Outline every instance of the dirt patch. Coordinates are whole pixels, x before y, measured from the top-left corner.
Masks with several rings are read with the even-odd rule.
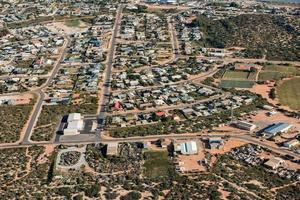
[[[83,32],[88,31],[86,30],[90,27],[88,25],[81,21],[80,20],[80,25],[79,23],[78,27],[70,27],[65,24],[65,22],[55,22],[48,26],[47,28],[48,28],[52,31],[58,33],[61,31],[69,35],[72,34]]]

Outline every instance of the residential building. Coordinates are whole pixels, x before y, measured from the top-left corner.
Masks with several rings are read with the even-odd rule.
[[[265,161],[264,165],[269,168],[274,170],[275,169],[276,169],[284,164],[284,160],[278,157],[272,157],[274,158],[270,158],[266,163]]]

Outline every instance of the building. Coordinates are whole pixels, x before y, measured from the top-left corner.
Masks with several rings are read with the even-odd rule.
[[[118,153],[118,143],[116,142],[110,142],[112,143],[108,143],[107,146],[107,155],[117,155]]]
[[[196,154],[198,153],[198,149],[197,144],[195,141],[188,141],[183,143],[177,144],[175,146],[175,151],[178,152],[179,152],[184,155],[191,155]]]
[[[280,122],[280,123],[273,124],[266,128],[264,131],[265,134],[271,137],[272,136],[274,136],[280,133],[284,133],[288,131],[288,130],[292,128],[292,126],[286,123],[284,123]]]
[[[81,114],[79,113],[70,113],[68,116],[67,122],[69,123],[69,122],[73,121],[77,121],[82,119],[81,116]]]
[[[283,146],[288,148],[292,148],[298,146],[300,144],[299,140],[295,139],[289,141],[287,141],[283,143]]]
[[[237,121],[235,124],[236,127],[244,130],[251,131],[255,129],[256,129],[257,126],[254,124],[244,121]]]
[[[70,113],[68,116],[67,122],[67,126],[66,127],[63,131],[63,134],[66,135],[75,135],[80,134],[80,131],[83,130],[84,124],[80,113]]]
[[[210,137],[208,140],[210,149],[218,149],[223,148],[224,143],[221,137]]]
[[[272,157],[274,158],[270,158],[266,163],[265,161],[264,165],[269,168],[274,170],[275,169],[276,169],[284,164],[284,160],[278,157]]]

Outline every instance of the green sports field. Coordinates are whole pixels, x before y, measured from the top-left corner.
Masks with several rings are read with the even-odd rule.
[[[285,77],[300,75],[300,69],[296,67],[291,66],[277,65],[266,65],[266,67],[265,65],[260,73],[259,72],[258,80],[262,81],[271,80],[279,80]]]
[[[240,71],[226,71],[223,77],[223,78],[230,79],[247,79],[249,73],[248,72]]]
[[[222,80],[220,84],[220,87],[223,88],[252,88],[254,84],[254,81],[246,80]]]
[[[300,110],[300,78],[298,77],[296,78],[295,78],[285,81],[277,87],[277,92],[279,100],[282,105],[286,105],[290,107],[291,109],[296,110]]]

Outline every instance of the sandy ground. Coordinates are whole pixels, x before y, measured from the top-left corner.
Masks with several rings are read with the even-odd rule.
[[[200,161],[204,159],[205,158],[205,154],[204,149],[202,142],[197,142],[198,144],[198,154],[194,155],[179,155],[177,159],[177,160],[179,163],[178,167],[179,166],[182,167],[185,169],[184,172],[199,171],[206,171],[206,168],[202,165],[201,165],[197,162]]]
[[[230,192],[220,189],[218,190],[221,194],[221,199],[227,200],[229,195],[230,195]]]
[[[33,97],[33,95],[28,93],[23,93],[25,94],[21,94],[12,96],[2,96],[1,95],[0,100],[3,99],[10,99],[14,100],[15,105],[27,104],[31,102],[30,101]]]
[[[272,99],[269,97],[269,93],[272,87],[273,89],[275,82],[271,82],[267,84],[255,84],[252,88],[246,89],[248,90],[251,92],[261,95],[263,98],[267,99],[268,102],[274,105],[276,105],[280,103],[278,99]],[[294,111],[287,106],[280,105],[282,106],[278,106],[281,108],[290,111]],[[244,90],[246,90],[245,89],[241,89]]]
[[[42,154],[37,158],[37,162],[40,164],[46,163],[48,159],[49,156],[53,153],[55,146],[54,144],[49,144],[51,145],[45,145],[45,152]]]
[[[47,26],[47,28],[48,28],[52,31],[58,33],[62,31],[66,34],[70,35],[71,34],[83,32],[87,31],[88,27],[89,29],[88,25],[81,21],[80,20],[80,25],[77,27],[70,27],[66,26],[64,22],[55,22],[50,25]]]

